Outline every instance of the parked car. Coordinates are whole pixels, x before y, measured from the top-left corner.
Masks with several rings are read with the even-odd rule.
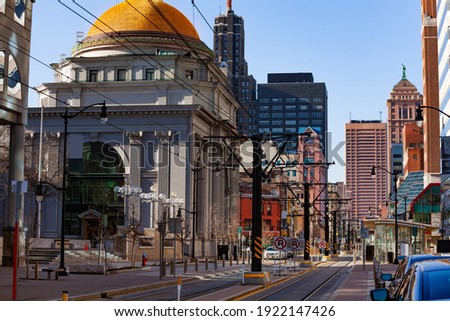
[[[401,280],[393,296],[394,297],[389,297],[388,289],[384,288],[372,290],[370,294],[372,300],[377,301],[395,300],[396,301],[417,301],[440,300],[450,300],[450,259],[435,259],[431,260],[419,261],[413,264]]]
[[[269,247],[263,251],[263,258],[267,260],[274,259],[283,259],[287,258],[287,252],[284,250],[281,251],[277,249],[274,247]]]
[[[450,255],[428,254],[417,254],[413,255],[407,256],[400,261],[399,265],[396,270],[396,271],[393,275],[389,273],[381,275],[384,281],[390,281],[388,288],[389,297],[392,298],[398,287],[402,279],[412,265],[417,262],[428,260],[443,259],[445,258],[450,259]]]
[[[287,258],[291,258],[294,257],[294,251],[291,247],[287,247],[285,251],[286,251],[286,254]]]

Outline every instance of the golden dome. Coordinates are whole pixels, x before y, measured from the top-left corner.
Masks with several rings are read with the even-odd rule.
[[[135,32],[138,33],[159,33],[175,35],[178,33],[185,36],[200,40],[199,35],[192,24],[182,13],[172,6],[163,2],[163,0],[127,0],[118,4],[111,8],[99,17],[88,33],[87,37],[101,36],[105,33],[123,33],[127,34]],[[173,28],[165,21],[167,20],[172,24]]]

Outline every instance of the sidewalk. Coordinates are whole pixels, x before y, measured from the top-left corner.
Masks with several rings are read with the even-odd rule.
[[[363,262],[362,260],[357,260],[351,271],[343,282],[342,287],[338,290],[334,296],[334,301],[371,301],[370,294],[371,290],[375,289],[374,270],[372,261]],[[382,273],[394,273],[398,265],[387,264],[381,264]]]
[[[98,300],[110,294],[117,293],[124,294],[139,290],[143,290],[169,284],[176,285],[177,278],[170,274],[160,279],[158,266],[137,268],[133,270],[122,270],[108,275],[94,274],[73,274],[59,277],[56,281],[52,273],[52,280],[47,280],[47,274],[41,271],[38,280],[24,278],[26,274],[25,268],[20,268],[18,272],[17,289],[17,301],[38,301],[61,300],[63,291],[67,291],[70,300]],[[335,301],[353,301],[370,300],[369,291],[374,288],[373,267],[369,260],[363,268],[362,261],[358,260],[346,279],[343,280],[343,287],[336,291]],[[177,275],[181,274],[183,282],[188,282],[201,277],[211,277],[233,273],[238,273],[242,271],[242,265],[236,265],[230,266],[228,262],[224,268],[220,263],[216,271],[211,263],[206,271],[204,264],[199,264],[199,270],[195,271],[194,266],[190,265],[188,271],[184,273],[182,264],[177,266]],[[261,286],[255,285],[237,285],[231,288],[221,291],[217,291],[200,298],[200,300],[217,301],[228,300],[241,294],[254,290]],[[9,267],[0,267],[0,301],[12,301],[12,280],[13,270]],[[272,276],[272,265],[264,265],[263,270],[271,272],[271,281],[275,282],[299,272],[288,271],[287,276]],[[392,272],[396,266],[382,264],[383,272]],[[30,278],[34,278],[34,274],[30,270]],[[246,263],[247,270],[251,267]]]

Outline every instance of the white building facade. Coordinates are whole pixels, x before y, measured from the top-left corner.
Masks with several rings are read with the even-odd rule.
[[[110,246],[120,254],[129,256],[129,249],[121,240],[126,239],[130,226],[137,226],[140,233],[138,257],[144,252],[155,260],[159,254],[159,223],[169,223],[180,212],[182,228],[178,235],[176,256],[214,256],[217,242],[229,242],[216,239],[218,226],[226,225],[238,212],[238,169],[235,164],[230,164],[231,152],[237,150],[233,137],[237,136],[236,115],[238,104],[230,90],[227,78],[214,63],[213,53],[200,39],[191,22],[175,8],[162,1],[130,0],[119,3],[100,16],[85,38],[76,44],[71,56],[53,65],[55,70],[55,80],[38,86],[41,109],[29,112],[28,130],[34,134],[30,136],[28,146],[32,146],[27,167],[34,168],[41,159],[41,178],[61,187],[63,162],[64,120],[61,116],[68,107],[67,176],[68,187],[64,214],[66,239],[89,241],[93,247],[101,234],[108,234],[115,240]],[[62,213],[61,194],[56,192],[43,199],[40,237],[47,238],[58,238]],[[162,196],[144,203],[138,194],[122,197],[113,191],[116,186],[141,188],[143,192]],[[103,102],[106,107],[108,119],[106,123],[101,123],[98,118]],[[166,251],[175,244],[169,229],[164,246]],[[36,155],[37,140],[41,131],[43,139],[41,157]],[[163,203],[171,199],[177,199],[176,203]],[[43,115],[43,125],[40,129],[41,111]],[[30,207],[35,206],[30,198]],[[172,245],[166,242],[172,238]]]

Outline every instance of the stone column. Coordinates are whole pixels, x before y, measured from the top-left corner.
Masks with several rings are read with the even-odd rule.
[[[3,266],[13,266],[14,229],[17,208],[16,207],[16,194],[11,192],[11,181],[24,181],[24,159],[25,137],[25,126],[20,124],[18,125],[11,125],[10,142],[9,173],[8,192],[8,211],[5,219],[3,233],[3,238],[4,242],[3,247],[3,258],[2,256]],[[20,240],[19,245],[19,258],[24,258],[24,240]],[[23,227],[23,217],[19,217],[19,230],[21,231]],[[23,198],[21,198],[21,208],[23,208]]]

